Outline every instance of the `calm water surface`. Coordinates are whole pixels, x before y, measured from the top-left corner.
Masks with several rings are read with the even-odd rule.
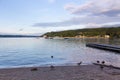
[[[103,39],[48,39],[38,38],[40,39],[34,38],[0,38],[0,68],[17,67],[35,66],[48,66],[52,64],[57,65],[74,65],[78,62],[83,61],[83,64],[91,64],[97,60],[105,60],[106,62],[106,64],[111,64],[120,67],[120,54],[118,53],[101,50],[87,47],[84,45],[89,42],[102,43],[110,44],[119,46],[120,45],[120,41],[119,39],[115,40]],[[53,60],[52,58],[51,60],[51,56],[54,56]]]

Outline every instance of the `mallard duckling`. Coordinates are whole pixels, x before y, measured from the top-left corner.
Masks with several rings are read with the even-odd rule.
[[[50,67],[51,70],[54,70],[55,68],[52,64]]]
[[[37,71],[39,69],[35,68],[32,68],[31,71]]]
[[[77,63],[78,67],[79,66],[82,64],[82,60],[81,62]]]

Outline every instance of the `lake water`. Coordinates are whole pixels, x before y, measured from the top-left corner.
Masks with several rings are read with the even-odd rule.
[[[52,39],[34,38],[0,38],[0,68],[20,67],[33,66],[48,66],[52,64],[53,65],[76,65],[76,63],[82,61],[83,63],[83,65],[90,64],[97,61],[98,60],[103,61],[101,60],[105,60],[106,62],[106,64],[111,64],[120,67],[120,54],[118,53],[101,50],[92,48],[86,47],[86,43],[91,42],[100,43],[113,44],[119,46],[120,42],[120,40],[99,39]],[[52,60],[51,56],[55,56],[54,57]]]

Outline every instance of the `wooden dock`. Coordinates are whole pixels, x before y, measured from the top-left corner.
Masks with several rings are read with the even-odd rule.
[[[85,45],[88,47],[91,47],[100,49],[105,50],[116,52],[120,53],[120,47],[116,46],[109,45],[103,44],[97,44],[93,43],[89,43]]]

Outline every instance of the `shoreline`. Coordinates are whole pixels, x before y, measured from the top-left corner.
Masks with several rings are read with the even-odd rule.
[[[6,69],[19,68],[25,68],[38,67],[48,67],[52,65],[53,65],[57,67],[72,66],[77,66],[78,65],[77,61],[75,64],[75,62],[73,63],[69,63],[57,64],[50,64],[38,65],[28,65],[16,66],[10,66],[4,67],[0,67],[0,69]],[[94,65],[92,62],[90,63],[82,63],[81,66]]]
[[[111,38],[103,37],[43,37],[41,38],[50,39],[109,39]]]
[[[120,78],[120,70],[112,68],[104,67],[103,70],[99,67],[101,66],[95,65],[81,65],[79,66],[62,66],[46,67],[26,67],[16,68],[12,68],[0,69],[0,80],[119,80]]]

